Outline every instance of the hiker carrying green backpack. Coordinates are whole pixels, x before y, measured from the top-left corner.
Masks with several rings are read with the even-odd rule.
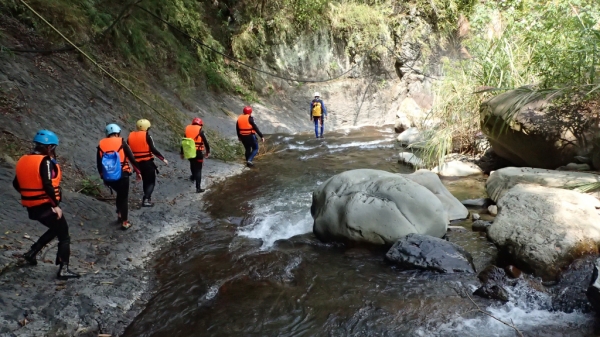
[[[203,120],[197,117],[192,120],[192,124],[186,126],[184,135],[181,146],[181,155],[182,159],[188,159],[190,162],[190,167],[191,173],[190,180],[195,181],[196,189],[196,193],[203,193],[205,190],[201,188],[201,182],[202,170],[204,158],[208,158],[210,155],[210,146],[202,129],[203,127]],[[206,157],[204,157],[204,151],[206,151]]]

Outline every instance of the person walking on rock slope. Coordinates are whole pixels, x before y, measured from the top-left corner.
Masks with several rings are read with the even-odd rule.
[[[253,111],[250,106],[243,107],[243,114],[239,116],[236,125],[236,130],[238,139],[243,145],[245,149],[245,158],[248,167],[253,167],[254,165],[252,161],[258,152],[259,146],[256,136],[257,133],[261,138],[263,143],[265,141],[264,137],[256,125],[252,116],[251,115]]]
[[[202,175],[202,171],[204,158],[209,158],[210,154],[210,145],[203,131],[203,123],[202,119],[195,117],[190,125],[186,126],[184,136],[184,140],[186,139],[194,142],[195,146],[195,155],[186,157],[189,160],[191,173],[190,180],[195,181],[196,189],[196,193],[203,193],[205,190],[201,188]],[[184,146],[182,142],[181,153],[181,157],[184,158]],[[206,149],[206,157],[203,155]]]
[[[131,149],[135,158],[139,165],[143,182],[143,192],[142,207],[149,207],[153,206],[151,199],[156,182],[157,167],[154,161],[154,155],[168,166],[168,162],[164,157],[156,148],[149,132],[152,123],[146,119],[139,119],[136,124],[136,131],[130,133],[127,142]]]
[[[327,110],[324,103],[320,98],[320,93],[315,91],[314,98],[311,102],[310,109],[310,120],[314,121],[315,132],[316,138],[323,138],[324,125],[324,121],[327,117]],[[319,122],[320,124],[320,135],[319,132]]]
[[[100,175],[106,185],[116,192],[116,205],[118,217],[118,221],[122,224],[122,229],[126,229],[130,228],[132,224],[128,221],[128,206],[129,178],[133,169],[136,173],[137,178],[140,179],[140,172],[138,164],[130,148],[120,136],[121,128],[115,124],[110,124],[105,127],[106,138],[100,140],[97,149],[97,168]]]
[[[80,278],[79,274],[69,269],[70,247],[70,238],[68,225],[59,204],[62,199],[60,185],[62,177],[62,171],[56,160],[55,150],[59,143],[59,139],[51,130],[39,130],[33,139],[34,149],[32,153],[21,156],[16,165],[16,176],[13,181],[13,186],[21,195],[21,203],[27,210],[30,219],[38,221],[49,229],[32,246],[22,257],[32,265],[37,265],[36,256],[41,250],[45,246],[57,237],[59,242],[55,264],[60,266],[56,278],[63,280],[73,278]]]

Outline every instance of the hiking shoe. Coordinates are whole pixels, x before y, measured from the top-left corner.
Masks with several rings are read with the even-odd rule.
[[[143,207],[153,207],[154,205],[151,201],[150,199],[143,199],[142,206]]]
[[[247,161],[247,167],[254,167],[254,165],[252,161]]]
[[[196,189],[196,193],[203,193],[205,190],[206,189],[198,188]]]
[[[23,258],[31,265],[35,266],[38,263],[36,258],[37,252],[38,251],[30,250],[29,251],[24,254],[23,253]]]
[[[123,221],[121,228],[124,230],[125,230],[129,229],[132,225],[131,222],[127,221]]]
[[[65,265],[61,264],[59,268],[59,270],[57,274],[57,278],[60,280],[66,280],[74,278],[79,278],[82,276],[81,275],[69,269],[68,265]]]

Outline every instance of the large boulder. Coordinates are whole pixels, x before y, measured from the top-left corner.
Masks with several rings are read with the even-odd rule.
[[[483,103],[480,108],[481,122],[481,129],[488,138],[495,153],[511,162],[517,166],[526,166],[553,169],[573,161],[574,156],[586,154],[590,151],[590,146],[593,135],[589,118],[580,109],[574,108],[567,112],[554,108],[551,100],[547,98],[541,98],[522,105],[524,98],[532,92],[524,87],[514,90],[508,91],[492,98]],[[510,112],[517,106],[522,106],[515,112]]]
[[[555,279],[563,268],[567,266],[575,259],[587,254],[598,254],[600,242],[600,216],[596,208],[600,208],[600,201],[594,197],[569,190],[531,185],[523,185],[519,184],[505,193],[498,203],[499,213],[487,231],[489,239],[493,241],[498,247],[502,257],[511,261],[520,269],[531,272],[546,279]]]
[[[529,184],[550,187],[558,187],[562,188],[570,186],[600,182],[600,176],[588,173],[549,170],[545,169],[508,167],[492,172],[486,182],[486,188],[488,196],[496,203],[507,191],[517,184]],[[596,197],[600,196],[600,192],[591,194]]]
[[[469,210],[457,199],[450,193],[442,183],[438,175],[425,169],[421,169],[411,174],[404,174],[403,176],[425,187],[433,193],[442,203],[448,215],[448,220],[450,221],[468,218]]]
[[[314,191],[311,212],[314,221],[313,232],[322,241],[350,241],[383,245],[391,245],[399,239],[411,233],[425,234],[441,238],[447,231],[448,215],[442,202],[427,188],[401,175],[378,170],[360,169],[343,172],[330,178]]]
[[[453,273],[458,272],[475,273],[475,268],[473,264],[471,255],[461,247],[454,243],[441,239],[425,235],[415,234],[410,234],[395,243],[386,254],[386,260],[403,268],[408,269],[421,269],[434,271],[444,273]]]

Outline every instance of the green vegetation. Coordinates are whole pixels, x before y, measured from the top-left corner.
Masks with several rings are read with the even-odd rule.
[[[101,179],[97,178],[83,178],[79,183],[79,188],[77,192],[96,198],[101,197],[102,195],[102,188],[103,184]]]
[[[499,2],[484,2],[474,7],[470,20],[471,33],[462,42],[469,54],[458,60],[444,59],[443,63],[444,80],[436,83],[436,97],[429,121],[438,125],[429,130],[426,143],[421,154],[430,166],[437,165],[447,153],[453,150],[472,152],[475,134],[479,131],[479,106],[481,102],[501,90],[528,86],[521,89],[522,99],[506,113],[509,118],[524,104],[536,98],[555,95],[557,104],[569,104],[573,97],[586,102],[600,100],[600,8],[594,0],[544,1],[507,0]]]
[[[205,133],[210,143],[211,147],[211,157],[222,160],[227,161],[231,161],[238,160],[244,157],[245,150],[240,142],[236,140],[226,138],[221,135],[218,131],[207,128],[204,128]]]

